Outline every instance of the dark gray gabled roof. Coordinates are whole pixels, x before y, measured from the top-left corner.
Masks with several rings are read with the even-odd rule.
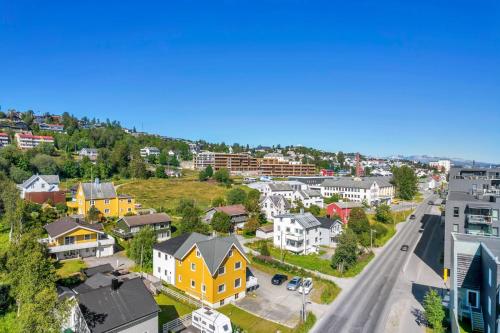
[[[114,269],[112,265],[108,263],[107,263],[105,264],[104,264],[88,268],[83,270],[83,273],[88,277],[90,277],[98,273],[110,273],[114,271]]]
[[[235,236],[232,235],[227,237],[212,237],[196,233],[189,233],[155,244],[153,248],[162,252],[172,255],[177,259],[182,260],[187,253],[196,245],[208,268],[211,274],[214,275],[230,249],[234,245],[245,256],[245,252]]]
[[[288,184],[284,183],[270,183],[268,185],[271,191],[275,192],[278,191],[293,191],[292,187]]]
[[[291,209],[291,205],[288,200],[286,200],[283,196],[279,195],[269,195],[271,196],[267,196],[262,199],[261,202],[265,201],[268,197],[274,206],[278,206],[282,203],[280,202],[284,202],[284,209]]]
[[[94,224],[80,223],[76,221],[70,217],[64,217],[55,221],[44,226],[45,230],[46,230],[50,237],[57,237],[77,227],[81,227],[93,230],[99,233],[103,233],[103,228],[102,224],[98,223]]]
[[[336,220],[325,217],[316,217],[320,223],[321,224],[321,228],[330,229],[334,224],[338,223],[342,224],[343,223],[339,220]]]
[[[294,214],[293,213],[276,216],[278,218],[289,218],[300,224],[300,225],[306,229],[308,229],[320,226],[321,224],[315,216],[308,212],[304,213],[300,213]]]
[[[43,179],[46,182],[50,185],[57,185],[61,182],[58,175],[33,175],[28,179],[21,184],[20,186],[24,188],[26,188],[30,186],[33,182],[39,178]]]
[[[164,223],[171,222],[171,220],[170,216],[165,213],[155,213],[151,214],[148,214],[132,216],[124,216],[122,219],[129,227],[136,226],[150,225],[160,223]]]
[[[301,190],[297,192],[305,199],[316,197],[321,197],[321,192],[316,190]]]
[[[122,326],[135,322],[136,324],[157,314],[160,310],[154,299],[140,278],[121,281],[116,291],[109,286],[99,288],[77,295],[78,303],[87,324],[92,333],[100,333],[112,331],[117,333]]]
[[[365,180],[361,179],[356,179],[344,177],[342,177],[338,179],[328,179],[324,181],[321,185],[323,187],[338,187],[355,188],[370,189],[374,182],[373,180],[369,179]]]
[[[76,293],[81,294],[96,289],[103,287],[110,286],[112,282],[113,278],[114,277],[98,272],[100,273],[96,273],[87,279],[82,283],[73,289]]]
[[[93,199],[106,199],[113,198],[117,197],[116,191],[112,183],[100,183],[95,182],[91,183],[81,183],[82,187],[86,200]]]

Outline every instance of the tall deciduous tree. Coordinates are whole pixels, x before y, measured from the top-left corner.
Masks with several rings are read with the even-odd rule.
[[[247,198],[246,192],[243,189],[239,188],[234,188],[227,192],[226,197],[227,203],[230,205],[240,204],[244,204]]]
[[[141,229],[133,238],[127,251],[127,256],[134,260],[135,263],[139,265],[142,264],[142,268],[143,267],[151,269],[153,262],[153,245],[157,242],[156,233],[152,228],[148,226]]]
[[[358,236],[364,233],[369,232],[370,227],[368,219],[365,212],[363,208],[359,207],[356,207],[351,210],[349,217],[349,222],[348,227]]]
[[[342,272],[346,271],[356,263],[358,254],[357,242],[357,238],[355,233],[352,230],[348,229],[339,236],[338,244],[335,251],[334,255],[332,257],[332,266]]]
[[[400,167],[392,167],[393,179],[393,183],[396,188],[396,195],[400,198],[404,200],[411,200],[418,192],[418,178],[415,173],[413,169],[408,166],[404,165]]]
[[[391,211],[391,209],[389,205],[385,204],[380,205],[376,207],[375,217],[377,221],[384,223],[393,223],[394,221]]]
[[[218,170],[214,173],[213,177],[217,182],[221,183],[228,184],[231,182],[230,175],[228,170],[224,168]]]
[[[442,304],[442,299],[434,289],[430,289],[424,297],[424,314],[426,319],[435,331],[433,332],[443,332],[444,330],[442,325],[443,319],[444,321],[445,313]]]
[[[231,231],[231,219],[229,215],[223,212],[215,212],[213,216],[211,221],[212,227],[215,231],[220,232],[227,233]]]

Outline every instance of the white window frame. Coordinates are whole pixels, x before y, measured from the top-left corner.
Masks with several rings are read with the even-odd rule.
[[[241,287],[241,278],[238,278],[234,280],[234,288],[236,289]],[[239,283],[237,287],[236,282],[239,281]]]
[[[191,269],[191,271],[195,272],[196,270],[196,264],[195,263],[191,263],[190,267]]]
[[[196,281],[192,279],[190,281],[190,287],[193,289],[197,288],[196,287]]]
[[[226,290],[225,283],[218,285],[218,294],[224,293]],[[222,286],[223,287],[221,292],[220,286],[221,287]]]
[[[241,269],[242,265],[241,266],[241,261],[236,261],[238,262],[235,262],[234,266],[234,270],[238,270]],[[239,267],[236,266],[239,264]]]
[[[221,276],[225,274],[226,272],[225,265],[223,265],[219,267],[218,272],[218,276]],[[223,270],[221,274],[221,269]]]

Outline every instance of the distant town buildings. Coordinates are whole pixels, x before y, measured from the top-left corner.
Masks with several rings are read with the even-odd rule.
[[[451,161],[449,160],[441,160],[437,161],[429,162],[429,166],[432,168],[434,168],[438,169],[438,171],[442,172],[449,173],[449,172],[451,168]]]
[[[95,148],[82,148],[79,152],[78,154],[80,159],[87,157],[92,161],[96,161],[98,156],[98,150]]]
[[[287,161],[277,158],[255,158],[248,154],[212,153],[214,152],[201,152],[193,157],[194,169],[201,170],[210,165],[216,171],[224,168],[229,170],[232,174],[251,175],[258,175],[282,177],[298,175],[313,175],[317,173],[314,164],[304,164]]]
[[[62,124],[56,124],[40,123],[39,125],[39,129],[44,131],[63,132],[64,132],[64,125]]]

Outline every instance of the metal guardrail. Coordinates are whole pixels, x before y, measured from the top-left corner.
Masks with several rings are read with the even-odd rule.
[[[163,323],[162,331],[163,333],[176,332],[180,331],[180,330],[184,329],[192,324],[192,315],[190,312],[189,314],[182,316],[164,324]]]

